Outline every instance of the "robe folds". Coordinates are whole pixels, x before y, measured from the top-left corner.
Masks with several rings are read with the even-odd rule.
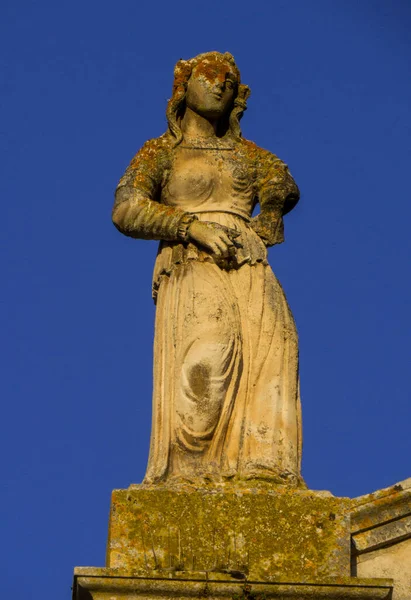
[[[134,159],[120,182],[114,211],[121,210],[122,220],[118,228],[128,236],[162,240],[154,269],[153,292],[156,302],[154,353],[153,411],[149,460],[144,484],[183,482],[198,484],[258,479],[294,486],[304,485],[300,474],[302,438],[298,367],[298,340],[295,324],[283,291],[268,263],[266,246],[283,241],[283,216],[298,201],[298,189],[287,168],[277,157],[244,140],[234,148],[203,149],[184,147],[173,149],[166,135],[147,143]],[[188,215],[238,231],[235,254],[223,260],[181,237],[181,224]],[[260,205],[260,215],[252,219],[252,213],[257,201]]]

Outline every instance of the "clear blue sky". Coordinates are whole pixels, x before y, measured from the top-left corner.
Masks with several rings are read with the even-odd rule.
[[[303,473],[309,486],[349,497],[366,493],[411,476],[410,396],[411,118],[411,4],[403,0],[293,0],[142,2],[135,1],[14,2],[5,0],[0,13],[1,117],[0,129],[3,267],[1,384],[3,404],[1,445],[2,595],[15,599],[69,600],[73,565],[103,566],[111,489],[141,481],[144,474],[150,434],[152,347],[154,308],[149,290],[157,243],[125,239],[111,225],[110,214],[114,189],[127,164],[145,140],[165,131],[165,105],[171,89],[174,62],[210,50],[231,51],[253,92],[243,122],[243,134],[286,160],[303,193],[301,203],[286,219],[286,243],[269,251],[272,267],[282,283],[295,316],[300,336],[304,439]]]

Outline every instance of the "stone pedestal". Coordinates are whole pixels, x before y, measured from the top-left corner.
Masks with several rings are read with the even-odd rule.
[[[136,486],[127,490],[115,490],[112,496],[107,555],[107,566],[142,573],[154,571],[161,574],[176,571],[199,571],[221,573],[236,573],[240,579],[250,578],[260,581],[272,581],[279,577],[294,577],[350,576],[350,500],[346,498],[324,497],[309,491],[291,491],[283,488],[271,490],[251,489],[240,491],[146,489]]]
[[[106,568],[75,568],[73,600],[158,600],[198,598],[242,600],[263,600],[267,598],[305,600],[411,600],[411,564],[408,560],[410,555],[411,479],[390,488],[357,499],[337,498],[326,492],[317,492],[276,487],[237,489],[226,487],[208,489],[131,487],[113,492],[110,516]]]

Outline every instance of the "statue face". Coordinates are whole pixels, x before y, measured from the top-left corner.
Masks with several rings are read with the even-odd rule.
[[[217,119],[231,108],[235,91],[238,81],[232,67],[228,62],[217,57],[210,57],[201,61],[193,70],[187,85],[186,102],[187,107],[204,117],[211,119]]]

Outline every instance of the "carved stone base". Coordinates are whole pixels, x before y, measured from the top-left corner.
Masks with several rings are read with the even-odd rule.
[[[200,571],[235,575],[240,578],[258,581],[275,581],[286,576],[289,581],[337,576],[350,577],[350,500],[305,490],[247,488],[241,491],[146,489],[136,486],[126,490],[114,490],[112,499],[106,567],[131,570],[143,577],[146,572],[155,570],[159,576],[177,571]]]
[[[73,600],[155,600],[205,598],[212,600],[264,600],[269,597],[279,600],[390,600],[392,593],[392,580],[383,579],[335,578],[325,578],[314,581],[281,580],[268,582],[237,581],[232,578],[221,579],[221,575],[201,573],[170,573],[170,578],[162,578],[154,573],[149,577],[134,577],[112,569],[76,568],[73,592]]]

